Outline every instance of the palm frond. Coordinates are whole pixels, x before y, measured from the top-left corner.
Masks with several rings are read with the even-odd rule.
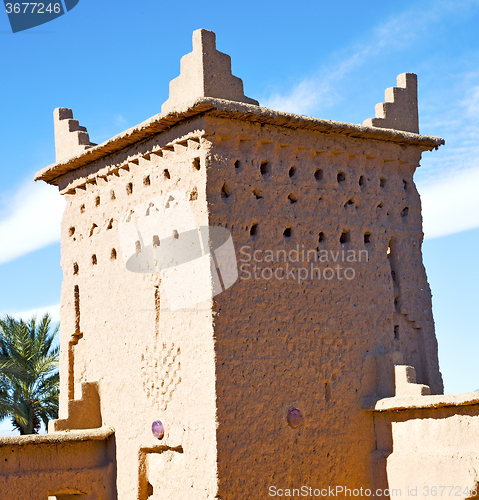
[[[0,320],[0,420],[10,415],[14,427],[22,434],[37,433],[42,420],[47,426],[48,420],[58,416],[59,378],[58,368],[59,348],[54,343],[60,326],[50,331],[51,317],[47,314],[39,321],[34,317],[27,321],[17,320],[9,316]]]

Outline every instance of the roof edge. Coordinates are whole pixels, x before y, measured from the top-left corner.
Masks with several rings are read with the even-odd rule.
[[[35,434],[19,436],[20,435],[0,437],[0,447],[16,445],[17,446],[37,445],[48,444],[59,444],[71,442],[101,440],[105,440],[115,433],[113,428],[107,426],[94,429],[85,429],[65,431],[60,431],[48,434]]]
[[[328,134],[390,142],[417,146],[424,150],[436,149],[446,142],[442,138],[395,130],[320,119],[278,111],[250,104],[214,98],[198,98],[166,113],[160,113],[98,145],[89,147],[85,150],[65,160],[50,165],[37,172],[34,177],[35,181],[42,180],[50,184],[58,185],[58,178],[67,173],[85,166],[105,157],[118,152],[132,145],[165,131],[183,121],[205,114],[222,118],[229,118],[251,122],[269,124],[292,129],[299,129],[312,131]]]
[[[466,393],[443,395],[400,396],[377,399],[371,398],[363,401],[362,406],[362,410],[382,412],[388,411],[411,410],[425,409],[445,407],[454,407],[475,405],[479,405],[479,392],[473,392],[471,393]]]

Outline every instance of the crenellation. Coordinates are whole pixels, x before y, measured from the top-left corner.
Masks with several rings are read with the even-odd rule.
[[[419,133],[418,109],[417,100],[417,76],[412,73],[404,73],[397,76],[397,87],[392,87],[385,90],[385,102],[377,104],[375,108],[375,118],[371,118],[364,121],[362,125],[373,127],[379,127],[398,130],[415,133]]]
[[[88,133],[86,128],[79,125],[78,121],[73,119],[73,114],[71,109],[67,108],[55,108],[54,113],[55,145],[56,155],[56,161],[58,162],[66,160],[75,155],[97,144],[90,142]]]

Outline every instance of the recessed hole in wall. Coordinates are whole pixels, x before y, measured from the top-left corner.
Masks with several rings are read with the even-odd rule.
[[[75,320],[75,333],[78,334],[81,332],[80,323],[80,297],[79,286],[75,284],[74,289],[74,298]]]
[[[256,199],[260,199],[264,197],[263,196],[261,190],[257,188],[256,187],[253,191],[254,196],[255,194]]]
[[[284,236],[288,238],[291,237],[292,233],[292,231],[291,227],[287,227],[287,229],[286,227],[283,233],[283,237]]]
[[[403,179],[403,187],[406,192],[407,190],[408,183],[407,181]]]
[[[253,223],[250,229],[250,235],[253,236],[257,235],[258,231],[258,225],[257,223]]]
[[[324,241],[325,239],[325,234],[324,232],[320,232],[318,236],[318,242],[320,243]]]
[[[331,388],[327,380],[324,383],[324,396],[326,401],[329,401],[331,398]]]
[[[359,178],[359,186],[363,186],[364,185],[366,180],[364,175],[361,175]]]
[[[365,232],[364,235],[364,242],[365,244],[370,243],[370,241],[371,233],[367,232]]]
[[[168,169],[164,169],[164,176],[166,179],[170,179],[171,177]]]
[[[297,202],[298,198],[292,193],[291,192],[288,196],[288,198],[291,204],[293,204]]]
[[[199,171],[200,169],[200,159],[201,158],[197,157],[193,159],[193,166],[195,170]]]
[[[138,241],[135,241],[135,251],[136,253],[140,253],[141,251],[141,244],[140,240],[136,240]]]
[[[79,269],[78,263],[73,263],[73,273],[74,275],[78,275]]]
[[[150,186],[151,182],[150,180],[150,176],[146,176],[143,181],[144,186]]]
[[[70,227],[69,230],[69,235],[70,237],[74,235],[75,231],[75,227]]]
[[[92,265],[97,265],[97,258],[96,254],[93,254],[92,257]]]
[[[85,206],[83,203],[80,207],[80,212],[83,213],[85,212]]]
[[[383,208],[384,204],[385,203],[381,202],[377,205],[378,210],[379,209]]]
[[[408,207],[405,207],[401,212],[401,217],[405,217],[408,216],[408,211],[409,211]]]
[[[111,218],[107,227],[107,231],[108,230],[112,229],[113,225],[113,217],[112,220]]]
[[[346,243],[350,241],[350,231],[345,229],[341,234],[340,239],[340,243],[342,244]]]
[[[337,173],[337,179],[338,183],[341,183],[345,181],[345,173],[341,171]]]
[[[173,235],[174,239],[179,239],[179,233],[176,229],[173,231]]]
[[[317,168],[314,174],[314,179],[315,177],[316,181],[320,181],[323,177],[323,173],[322,169],[318,168]]]
[[[190,201],[194,201],[197,200],[198,196],[198,192],[196,187],[194,187],[190,194]]]
[[[231,191],[227,185],[226,181],[225,181],[221,189],[221,197],[225,199],[229,197],[231,193]]]
[[[97,208],[100,204],[100,196],[97,196],[95,199],[95,205]]]
[[[131,195],[133,191],[133,183],[129,182],[131,183],[128,183],[126,187],[126,191],[128,195]]]
[[[269,174],[271,169],[269,164],[268,161],[262,161],[260,165],[260,171],[262,176],[268,175]]]
[[[146,213],[145,215],[149,217],[152,212],[152,209],[158,210],[156,209],[155,208],[154,203],[150,202],[147,208]]]
[[[148,497],[150,497],[154,495],[154,489],[150,482],[148,480],[146,492]]]
[[[396,268],[397,256],[396,243],[394,239],[395,238],[391,238],[388,244],[387,255],[388,260],[390,267],[391,273],[391,277],[393,282],[396,282],[397,279],[396,274]],[[395,304],[398,308],[396,300]],[[397,292],[396,286],[395,284],[395,289]]]
[[[117,253],[115,248],[114,247],[111,251],[111,254],[110,259],[112,260],[116,260],[117,258]]]
[[[399,338],[399,325],[395,325],[394,328],[394,339],[398,340]]]
[[[174,197],[171,195],[170,195],[165,206],[165,208],[170,208],[170,202],[174,201]]]
[[[114,190],[111,190],[110,193],[110,198],[112,201],[116,199],[116,196]]]
[[[94,232],[94,231],[98,226],[94,223],[91,228],[89,235],[89,237],[92,237]]]
[[[386,186],[386,179],[384,177],[380,177],[380,187],[383,188]]]
[[[289,174],[288,172],[290,178],[294,176],[296,173],[296,168],[295,166],[291,166],[289,170]]]
[[[235,169],[240,169],[241,165],[240,159],[236,159],[238,160],[235,160],[234,165]]]
[[[352,198],[348,200],[344,205],[345,208],[354,204],[354,200]]]
[[[158,235],[154,235],[153,238],[153,247],[157,247],[160,246],[160,240]]]

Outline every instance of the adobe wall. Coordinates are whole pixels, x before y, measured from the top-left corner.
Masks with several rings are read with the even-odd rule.
[[[84,500],[109,500],[116,498],[115,487],[116,474],[115,457],[115,443],[111,428],[91,431],[72,431],[68,433],[59,433],[52,435],[37,435],[9,437],[0,439],[0,498],[11,500],[39,500],[71,498],[78,498]]]
[[[350,488],[371,486],[370,452],[376,448],[372,416],[360,410],[362,398],[378,394],[377,353],[401,351],[405,362],[418,368],[418,382],[429,384],[434,393],[442,392],[431,310],[431,297],[421,258],[422,233],[419,197],[412,176],[419,163],[420,150],[384,142],[358,140],[207,117],[207,126],[214,130],[211,166],[208,171],[207,192],[211,225],[222,225],[231,230],[240,267],[257,250],[310,249],[319,251],[368,250],[369,262],[339,263],[345,267],[352,266],[356,274],[355,279],[306,279],[299,284],[293,279],[257,279],[242,271],[235,286],[214,298],[218,428],[218,467],[221,495],[227,498],[260,498],[272,484],[282,488],[304,485],[346,485]],[[295,430],[288,427],[285,416],[291,407],[298,407],[304,414],[304,424]],[[258,262],[259,269],[285,267],[285,263]],[[340,244],[341,235],[347,231],[349,241]],[[290,237],[283,236],[286,228],[291,230]],[[331,261],[318,267],[335,266]],[[395,395],[393,386],[387,396]],[[386,254],[391,241],[391,255]],[[253,259],[247,269],[252,272]]]
[[[67,418],[67,400],[80,398],[80,384],[87,381],[99,381],[102,423],[115,427],[118,472],[117,485],[119,498],[135,498],[146,499],[153,489],[157,498],[199,499],[199,492],[206,498],[214,498],[216,488],[215,389],[212,313],[210,304],[177,313],[166,310],[157,276],[130,272],[126,269],[119,238],[118,221],[128,211],[158,195],[175,190],[186,192],[198,224],[208,224],[205,196],[205,165],[210,145],[204,137],[204,119],[199,118],[131,148],[63,177],[59,188],[66,193],[67,205],[62,224],[62,268],[64,273],[61,313],[62,320],[61,399],[60,418]],[[165,426],[165,437],[160,442],[152,436],[151,423],[160,418]]]
[[[464,499],[477,498],[479,481],[478,427],[479,423],[479,396],[475,393],[441,396],[396,397],[379,401],[374,414],[378,454],[382,452],[383,483],[379,485],[393,491],[392,497],[411,498],[422,498],[439,497]],[[387,470],[387,479],[384,474]]]

